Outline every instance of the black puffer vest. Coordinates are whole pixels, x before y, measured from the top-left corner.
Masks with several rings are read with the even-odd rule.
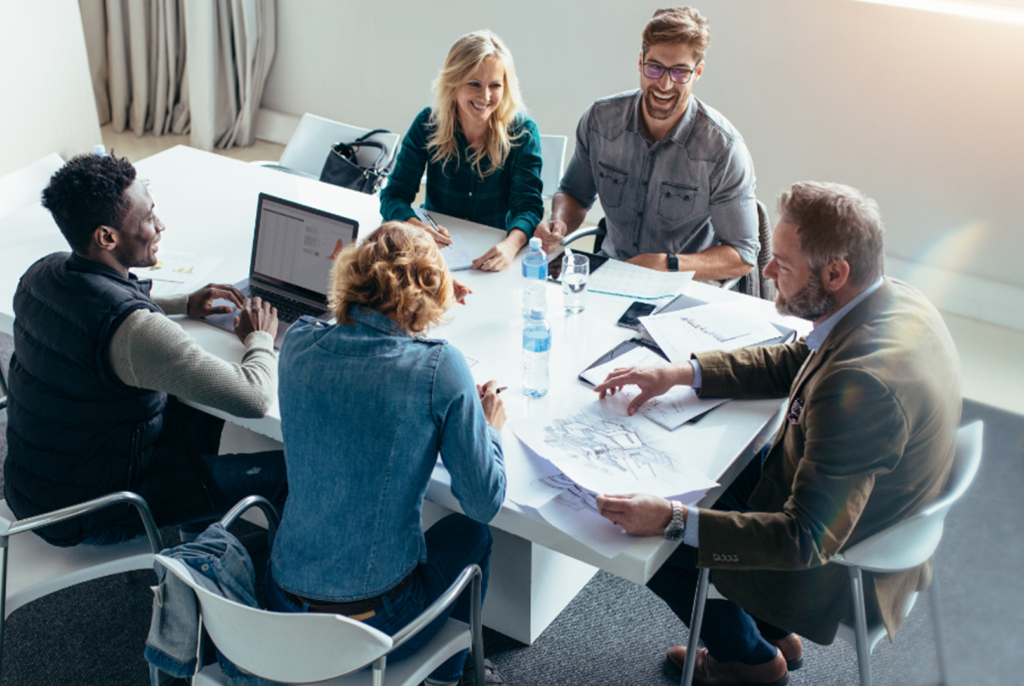
[[[11,359],[7,437],[9,449],[4,469],[6,502],[19,519],[64,507],[120,490],[131,490],[161,431],[167,394],[129,387],[116,377],[108,361],[108,346],[113,332],[130,313],[138,309],[163,312],[149,297],[151,282],[125,277],[110,268],[68,253],[55,253],[36,262],[22,277],[14,298],[15,355]],[[74,545],[111,522],[127,518],[126,506],[117,506],[88,517],[74,519],[39,530],[42,537],[56,545]]]

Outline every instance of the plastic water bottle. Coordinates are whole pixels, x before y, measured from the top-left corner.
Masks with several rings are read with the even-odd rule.
[[[548,274],[547,267],[547,257],[542,249],[540,238],[530,238],[528,251],[522,261],[522,270],[524,286],[522,313],[524,318],[529,318],[533,310],[537,309],[541,311],[542,318],[547,313],[546,290],[545,282]]]
[[[95,144],[93,150],[93,154],[100,156],[107,156],[107,153],[104,144]]]
[[[523,339],[523,389],[526,396],[533,398],[543,397],[548,391],[550,386],[549,361],[551,344],[551,329],[544,316],[544,312],[538,308],[534,308],[524,322]]]

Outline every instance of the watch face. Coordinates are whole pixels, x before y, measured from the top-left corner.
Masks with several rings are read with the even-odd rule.
[[[665,533],[665,539],[672,541],[677,541],[682,539],[684,531],[684,527],[674,528],[671,523]]]

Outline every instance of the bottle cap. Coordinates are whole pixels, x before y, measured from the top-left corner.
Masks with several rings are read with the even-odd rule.
[[[95,144],[93,150],[94,155],[104,156],[108,153],[106,153],[105,145],[101,144]]]
[[[539,250],[542,248],[542,244],[540,238],[534,237],[529,240],[529,248],[535,250]]]

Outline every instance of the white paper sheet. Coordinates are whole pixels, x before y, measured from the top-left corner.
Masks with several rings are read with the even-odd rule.
[[[440,249],[439,252],[443,256],[450,271],[459,271],[472,269],[472,264],[473,258],[468,246],[464,239],[460,236],[452,236],[452,243]]]
[[[638,299],[648,300],[674,296],[686,290],[695,272],[661,272],[614,260],[608,260],[590,275],[587,288],[589,291]]]
[[[640,409],[639,414],[670,431],[676,429],[692,419],[708,412],[729,400],[725,398],[702,399],[698,397],[692,388],[685,386],[677,386],[664,394],[648,400]],[[626,397],[635,397],[639,390],[626,388],[621,391]]]
[[[152,295],[163,297],[180,294],[190,294],[208,283],[208,275],[223,261],[223,257],[162,250],[158,252],[158,264],[152,267],[136,267],[131,270],[141,279],[151,279],[153,283]]]
[[[544,489],[550,492],[550,496],[544,499],[543,504],[534,508],[547,522],[593,549],[605,557],[612,558],[636,543],[638,539],[627,534],[598,513],[595,499],[596,494],[581,487],[564,475],[559,474],[535,485],[537,489]]]
[[[586,370],[580,374],[581,377],[595,386],[603,382],[611,372],[618,368],[646,366],[665,364],[666,360],[648,348],[641,346],[637,346],[618,357],[608,362]]]
[[[630,396],[626,393],[619,393],[556,416],[546,422],[533,418],[515,422],[509,426],[520,440],[540,456],[548,460],[579,485],[599,493],[620,493],[639,492],[668,497],[706,490],[718,484],[687,466],[686,447],[667,430],[640,416],[628,417],[626,410]]]
[[[728,304],[708,304],[668,313],[639,318],[642,325],[665,354],[674,362],[689,360],[691,353],[711,350],[731,350],[760,343],[777,337],[780,333],[768,320],[741,307]]]

